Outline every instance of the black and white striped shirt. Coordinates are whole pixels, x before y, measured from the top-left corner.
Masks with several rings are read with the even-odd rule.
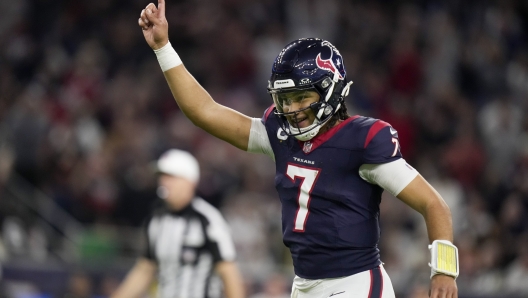
[[[213,271],[215,264],[220,261],[235,261],[235,250],[228,226],[224,219],[218,210],[201,198],[195,198],[186,208],[180,211],[172,211],[165,207],[155,210],[146,223],[147,243],[148,245],[143,256],[156,262],[158,267],[158,297],[167,298],[183,297],[188,298],[219,297],[221,293],[221,286]]]

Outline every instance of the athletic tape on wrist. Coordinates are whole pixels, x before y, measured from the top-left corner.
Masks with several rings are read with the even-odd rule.
[[[169,41],[166,45],[159,49],[153,51],[156,55],[161,68],[163,72],[180,65],[182,61],[179,56],[173,48],[170,42]]]
[[[435,240],[429,247],[431,254],[431,262],[428,264],[431,268],[431,278],[435,275],[442,274],[454,277],[456,279],[459,275],[458,252],[457,247],[453,245],[450,241],[444,240]]]

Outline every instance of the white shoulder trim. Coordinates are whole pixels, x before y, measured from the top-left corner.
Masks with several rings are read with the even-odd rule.
[[[236,256],[235,247],[230,232],[230,228],[218,209],[217,209],[201,198],[197,197],[192,202],[193,207],[200,213],[204,215],[209,220],[209,224],[206,229],[207,237],[218,244],[220,254],[223,260],[228,261],[234,261]]]
[[[253,153],[261,153],[265,154],[269,156],[274,160],[274,155],[268,136],[265,126],[260,118],[252,118],[251,121],[252,121],[247,151]]]
[[[396,197],[419,173],[402,158],[401,158],[391,162],[382,164],[364,164],[360,167],[359,172],[360,177],[369,183],[378,185]]]

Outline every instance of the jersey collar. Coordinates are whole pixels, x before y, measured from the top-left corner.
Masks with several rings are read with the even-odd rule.
[[[323,133],[317,135],[310,140],[304,142],[297,140],[304,153],[307,155],[312,152],[317,148],[328,140],[333,136],[343,127],[350,122],[358,118],[360,115],[354,115],[343,121],[337,125],[331,128]]]

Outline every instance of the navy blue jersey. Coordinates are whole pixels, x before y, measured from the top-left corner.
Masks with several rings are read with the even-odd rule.
[[[377,119],[359,116],[354,116],[307,142],[302,142],[283,133],[273,112],[274,108],[270,106],[262,119],[266,129],[275,158],[276,166],[275,184],[282,204],[282,223],[284,244],[290,249],[296,275],[308,279],[330,278],[350,275],[374,268],[381,264],[377,245],[380,236],[379,219],[379,206],[383,189],[367,182],[359,176],[360,165],[387,163],[401,158],[396,131],[387,123]]]

